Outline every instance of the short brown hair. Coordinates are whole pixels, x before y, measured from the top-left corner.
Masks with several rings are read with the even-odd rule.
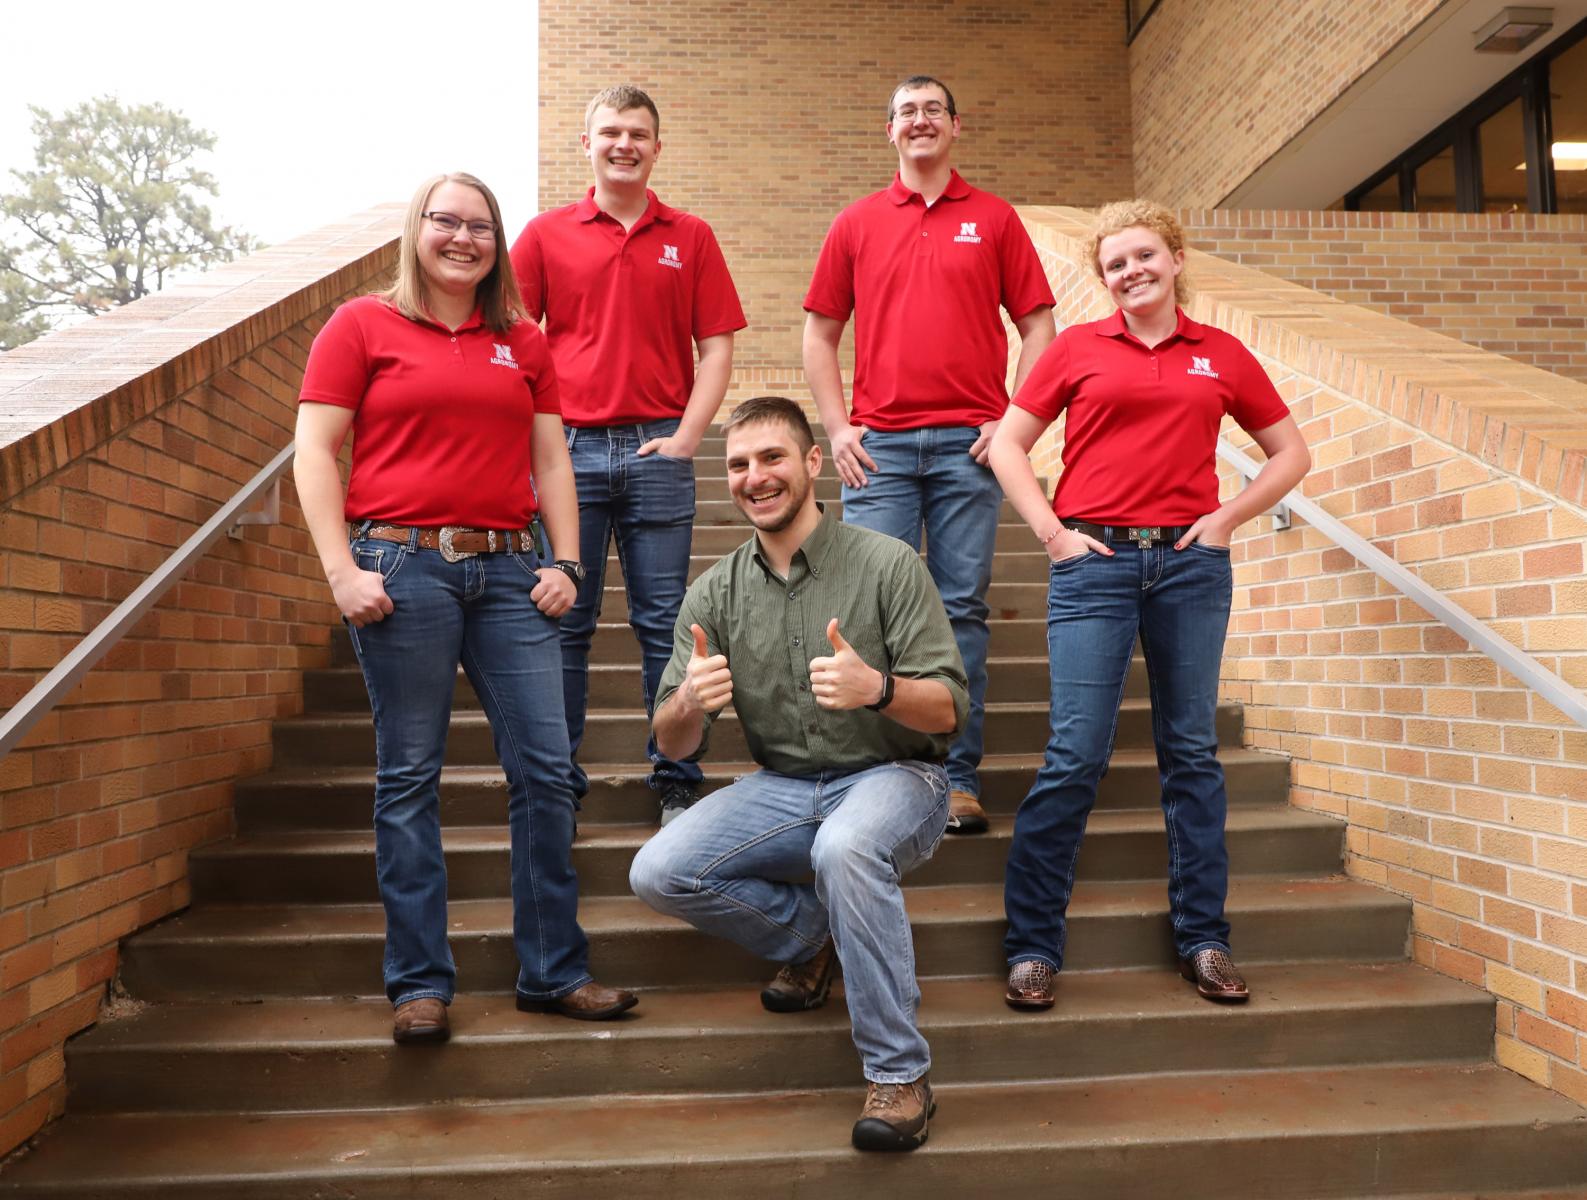
[[[1149,199],[1135,198],[1106,204],[1097,212],[1092,230],[1084,245],[1083,252],[1088,265],[1100,281],[1104,277],[1099,255],[1100,242],[1131,227],[1142,227],[1158,234],[1172,253],[1181,253],[1187,248],[1182,225],[1168,208]],[[1188,302],[1190,287],[1186,272],[1182,270],[1175,280],[1175,301],[1182,306]]]
[[[807,417],[799,405],[789,398],[778,396],[762,396],[747,400],[736,406],[722,426],[723,436],[735,428],[752,424],[771,422],[782,423],[793,433],[802,453],[807,453],[816,444],[813,432]]]
[[[585,116],[585,129],[587,133],[596,111],[603,106],[609,106],[619,113],[636,108],[644,108],[652,115],[655,133],[659,135],[659,113],[655,104],[649,95],[636,85],[624,83],[607,87],[598,92],[588,103]]]
[[[933,86],[941,90],[944,96],[949,117],[957,116],[955,100],[951,91],[941,80],[931,76],[917,74],[909,77],[897,84],[890,94],[888,106],[888,120],[890,124],[894,117],[894,101],[898,92],[902,90]]]
[[[477,177],[462,171],[434,175],[421,184],[410,201],[401,236],[395,281],[390,287],[376,294],[411,320],[429,319],[427,288],[417,252],[417,244],[424,212],[435,189],[443,183],[451,182],[468,186],[479,192],[485,200],[496,228],[496,260],[490,271],[475,288],[482,323],[495,332],[504,333],[517,321],[526,319],[526,313],[504,241],[505,233],[500,207],[492,191]]]

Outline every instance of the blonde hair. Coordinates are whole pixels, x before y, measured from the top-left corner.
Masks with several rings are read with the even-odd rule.
[[[410,202],[401,236],[395,280],[390,287],[376,294],[411,320],[429,319],[426,281],[418,259],[417,247],[424,213],[435,189],[445,182],[457,183],[477,190],[485,200],[496,228],[496,262],[475,289],[482,323],[494,331],[505,334],[516,321],[527,319],[520,292],[504,243],[505,231],[499,205],[493,193],[480,179],[468,173],[452,172],[433,176],[420,185]]]
[[[649,112],[653,120],[654,133],[659,137],[659,112],[653,100],[644,90],[633,84],[623,83],[601,89],[587,104],[585,118],[585,129],[587,133],[597,110],[604,106],[610,107],[619,113],[637,108],[643,108]]]
[[[1174,214],[1162,205],[1147,199],[1134,198],[1110,203],[1098,210],[1091,232],[1084,245],[1083,252],[1087,264],[1100,281],[1104,278],[1099,252],[1102,240],[1133,227],[1140,227],[1158,233],[1171,253],[1178,254],[1186,249],[1184,231]],[[1182,306],[1188,302],[1190,289],[1186,272],[1182,269],[1175,279],[1175,301]]]

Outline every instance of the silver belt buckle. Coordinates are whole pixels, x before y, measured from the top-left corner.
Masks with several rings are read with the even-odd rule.
[[[439,534],[439,550],[444,560],[450,563],[477,556],[477,552],[468,552],[455,550],[453,546],[453,538],[456,533],[464,531],[461,527],[443,526]]]
[[[1128,535],[1137,542],[1138,548],[1145,550],[1150,548],[1153,540],[1161,537],[1161,527],[1135,527],[1129,529]]]

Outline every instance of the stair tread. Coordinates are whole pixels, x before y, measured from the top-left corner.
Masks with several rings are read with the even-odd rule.
[[[193,909],[135,936],[146,946],[163,942],[251,940],[299,942],[306,938],[384,937],[384,912],[379,904],[212,905]],[[1330,905],[1398,910],[1407,902],[1400,896],[1337,876],[1294,878],[1251,876],[1231,878],[1227,911],[1236,922],[1243,912],[1267,909],[1310,909]],[[919,925],[1002,918],[1003,894],[1001,882],[912,888],[905,891],[912,924]],[[1166,888],[1161,880],[1133,881],[1084,881],[1077,883],[1070,908],[1072,918],[1167,913]],[[656,912],[632,896],[582,896],[578,920],[591,935],[607,930],[656,930],[688,928],[685,922]],[[449,904],[449,932],[454,938],[507,933],[511,926],[510,901],[502,899],[455,900]]]
[[[247,1048],[293,1050],[390,1046],[390,1005],[382,998],[324,1000],[268,999],[258,1003],[169,1003],[149,1006],[135,1016],[102,1024],[74,1045],[74,1054],[132,1050],[195,1053]],[[848,1029],[848,1013],[840,1002],[791,1019],[762,1009],[754,989],[646,989],[639,1008],[628,1019],[597,1025],[522,1015],[506,993],[459,995],[451,1007],[454,1043],[513,1041],[559,1043],[750,1032],[769,1036],[819,1027]],[[1057,1024],[1135,1023],[1144,1018],[1164,1018],[1201,1023],[1242,1018],[1200,999],[1175,971],[1149,969],[1076,972],[1059,977],[1059,1004],[1045,1012],[1015,1012],[1004,1003],[1002,977],[925,978],[921,982],[920,1028],[929,1036],[934,1029],[970,1025],[987,1030],[1030,1023]],[[1323,1010],[1371,1010],[1390,1004],[1437,1010],[1463,1005],[1492,1006],[1488,994],[1412,963],[1378,964],[1296,963],[1261,967],[1249,976],[1254,995],[1247,1013],[1293,1017]]]
[[[352,1187],[392,1176],[411,1182],[524,1169],[581,1174],[594,1165],[638,1170],[750,1161],[760,1170],[856,1163],[847,1137],[858,1110],[859,1088],[775,1094],[567,1099],[523,1103],[430,1105],[410,1108],[232,1116],[217,1114],[70,1116],[0,1180],[0,1193],[36,1186],[65,1196],[100,1186],[209,1183],[218,1189],[235,1180],[303,1184],[313,1179]],[[1380,1146],[1387,1137],[1433,1132],[1479,1135],[1502,1129],[1536,1135],[1558,1125],[1567,1137],[1587,1130],[1587,1112],[1493,1065],[1365,1067],[1241,1073],[1218,1072],[1029,1084],[942,1086],[930,1141],[918,1154],[890,1162],[889,1180],[928,1179],[934,1162],[962,1154],[989,1156],[1022,1152],[1119,1154],[1133,1147],[1285,1146],[1357,1136]]]
[[[339,854],[374,851],[374,831],[362,830],[284,831],[242,835],[192,852],[193,857],[220,859],[264,853]],[[1273,804],[1231,807],[1225,825],[1230,832],[1337,828],[1341,822],[1325,815]],[[1161,807],[1144,808],[1094,811],[1088,821],[1087,836],[1163,831]],[[642,846],[656,831],[656,825],[635,823],[580,823],[577,846],[587,849]],[[508,850],[511,841],[504,824],[445,827],[442,838],[448,850]],[[1008,841],[1014,827],[1012,814],[989,814],[989,831],[981,836]],[[938,853],[954,853],[954,847],[970,838],[946,837]]]

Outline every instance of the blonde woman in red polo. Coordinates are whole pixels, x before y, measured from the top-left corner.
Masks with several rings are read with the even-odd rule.
[[[1107,205],[1098,214],[1086,258],[1118,307],[1110,318],[1064,329],[1017,393],[992,443],[991,462],[1004,491],[1049,553],[1050,736],[1036,781],[1018,811],[1005,880],[1007,1003],[1035,1010],[1054,1004],[1053,979],[1063,962],[1066,912],[1084,827],[1105,769],[1135,642],[1142,644],[1151,688],[1154,733],[1170,852],[1169,905],[1182,974],[1209,1000],[1243,1002],[1249,992],[1230,955],[1229,927],[1224,915],[1228,872],[1224,830],[1226,798],[1215,725],[1219,671],[1232,594],[1229,542],[1235,527],[1268,508],[1299,482],[1311,465],[1304,438],[1259,363],[1236,338],[1185,315],[1184,235],[1175,217],[1159,204],[1134,200]],[[1268,457],[1251,487],[1220,504],[1214,449],[1225,414],[1246,430]],[[1058,414],[1065,413],[1063,470],[1050,505],[1027,455]]]

